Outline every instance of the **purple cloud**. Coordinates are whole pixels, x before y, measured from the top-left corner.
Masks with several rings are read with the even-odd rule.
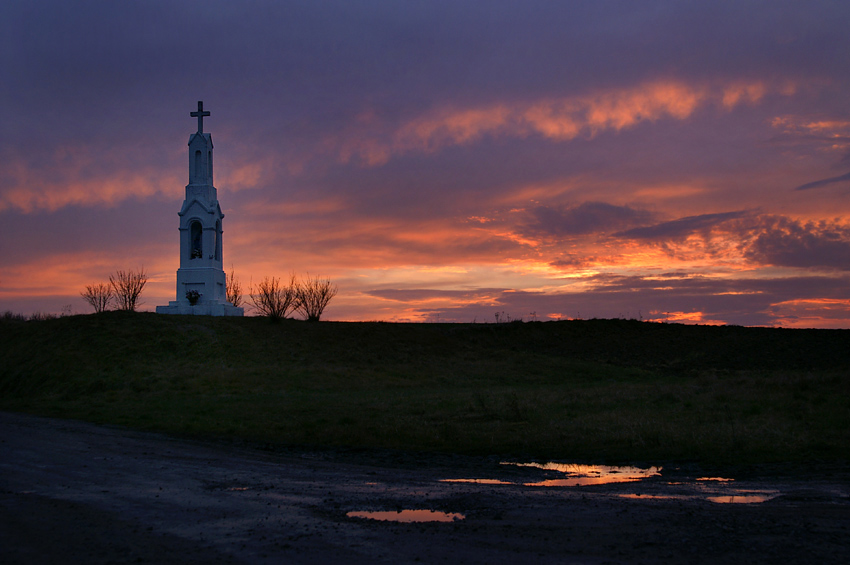
[[[529,211],[533,219],[524,228],[525,232],[539,235],[566,236],[583,235],[593,233],[607,233],[627,226],[644,223],[651,220],[652,216],[650,212],[626,206],[613,205],[602,202],[586,202],[579,205],[567,208],[557,208],[545,206],[540,206],[533,208]]]
[[[763,219],[763,223],[758,233],[746,247],[745,255],[749,260],[763,264],[802,268],[822,268],[850,270],[850,227],[825,221],[817,222],[802,222],[783,217],[768,217]]]
[[[747,325],[772,325],[795,322],[797,315],[794,304],[808,301],[814,304],[824,301],[832,301],[840,319],[850,313],[850,277],[805,276],[776,279],[729,279],[695,276],[679,273],[667,273],[651,277],[604,275],[589,278],[584,281],[593,288],[579,292],[539,292],[504,289],[499,293],[493,288],[486,301],[473,299],[463,305],[431,307],[426,300],[444,298],[443,293],[420,289],[406,294],[394,294],[396,298],[406,297],[411,305],[435,319],[460,322],[481,321],[494,321],[494,314],[503,312],[515,319],[600,318],[621,318],[666,320],[675,321],[679,315],[693,313],[696,317],[690,321]]]
[[[664,222],[650,226],[634,228],[629,230],[619,232],[614,234],[615,237],[642,240],[672,240],[684,238],[695,233],[710,230],[731,220],[737,220],[749,216],[751,212],[742,210],[738,211],[690,216],[671,221]]]
[[[842,175],[811,182],[801,185],[795,188],[796,191],[807,190],[817,188],[845,181],[850,181],[850,173]]]

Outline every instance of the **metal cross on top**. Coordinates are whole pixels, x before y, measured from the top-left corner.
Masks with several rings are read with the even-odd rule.
[[[203,102],[198,100],[198,111],[194,112],[190,112],[190,117],[198,117],[198,133],[203,133],[203,117],[210,116],[210,111],[203,111]]]

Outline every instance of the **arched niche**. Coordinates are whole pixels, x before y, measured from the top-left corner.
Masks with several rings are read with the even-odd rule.
[[[190,221],[189,230],[190,242],[189,249],[190,259],[203,258],[203,231],[201,222],[197,220]]]

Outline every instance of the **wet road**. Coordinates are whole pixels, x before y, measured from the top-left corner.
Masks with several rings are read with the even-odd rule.
[[[685,472],[663,473],[638,482],[571,485],[557,469],[498,465],[498,460],[462,458],[409,459],[399,463],[389,454],[350,454],[298,451],[274,453],[228,445],[190,441],[76,422],[0,413],[0,561],[7,563],[376,563],[518,563],[697,563],[850,562],[850,490],[846,474],[753,481],[707,482]],[[348,513],[409,509],[441,511],[461,520],[405,523],[349,517]],[[770,500],[757,504],[718,504],[710,499],[750,493]],[[561,480],[552,487],[526,486]]]

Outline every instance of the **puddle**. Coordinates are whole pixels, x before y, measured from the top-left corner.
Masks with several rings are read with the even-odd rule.
[[[550,463],[521,463],[503,462],[502,465],[513,465],[523,467],[533,467],[545,470],[557,471],[566,474],[567,478],[550,479],[532,483],[525,483],[526,486],[558,487],[599,485],[639,481],[652,477],[660,475],[661,467],[651,467],[647,469],[627,466],[619,467],[615,466],[570,464],[549,462]]]
[[[683,495],[658,495],[636,494],[620,494],[616,496],[620,498],[642,500],[683,500],[693,498],[689,496]]]
[[[555,462],[535,463],[502,462],[501,465],[511,465],[519,467],[528,467],[561,473],[562,476],[541,480],[536,482],[516,483],[497,479],[475,478],[444,479],[439,482],[456,483],[470,483],[490,485],[520,485],[528,487],[576,487],[638,482],[661,475],[662,467],[643,468],[630,466],[587,465]],[[689,500],[700,499],[719,504],[753,504],[762,503],[777,497],[781,494],[778,490],[763,491],[731,488],[735,479],[715,476],[705,476],[685,481],[677,481],[666,483],[681,492],[683,487],[690,492],[686,494],[650,494],[628,493],[615,494],[616,497],[635,500]]]
[[[473,483],[480,484],[503,485],[509,485],[513,483],[496,479],[489,479],[472,478],[468,479],[444,479],[439,482],[460,483]]]
[[[438,511],[426,510],[410,510],[390,511],[354,511],[346,513],[346,517],[371,519],[376,520],[408,523],[421,522],[450,522],[459,521],[465,519],[465,515],[458,513],[449,513]]]
[[[779,496],[779,492],[774,492],[754,494],[756,493],[737,494],[718,496],[710,496],[706,499],[711,502],[723,504],[747,504],[762,503]]]
[[[755,504],[765,502],[779,496],[778,492],[756,494],[752,493],[728,494],[711,496],[697,495],[660,495],[638,494],[620,494],[616,496],[619,498],[638,500],[692,500],[702,498],[713,503],[724,504]]]
[[[753,504],[762,503],[775,498],[780,495],[780,491],[751,491],[735,489],[726,489],[722,488],[706,488],[700,489],[707,493],[705,499],[711,502],[721,504]],[[715,477],[700,477],[695,480],[701,483],[711,482],[722,483],[731,483],[735,480],[731,478]]]

